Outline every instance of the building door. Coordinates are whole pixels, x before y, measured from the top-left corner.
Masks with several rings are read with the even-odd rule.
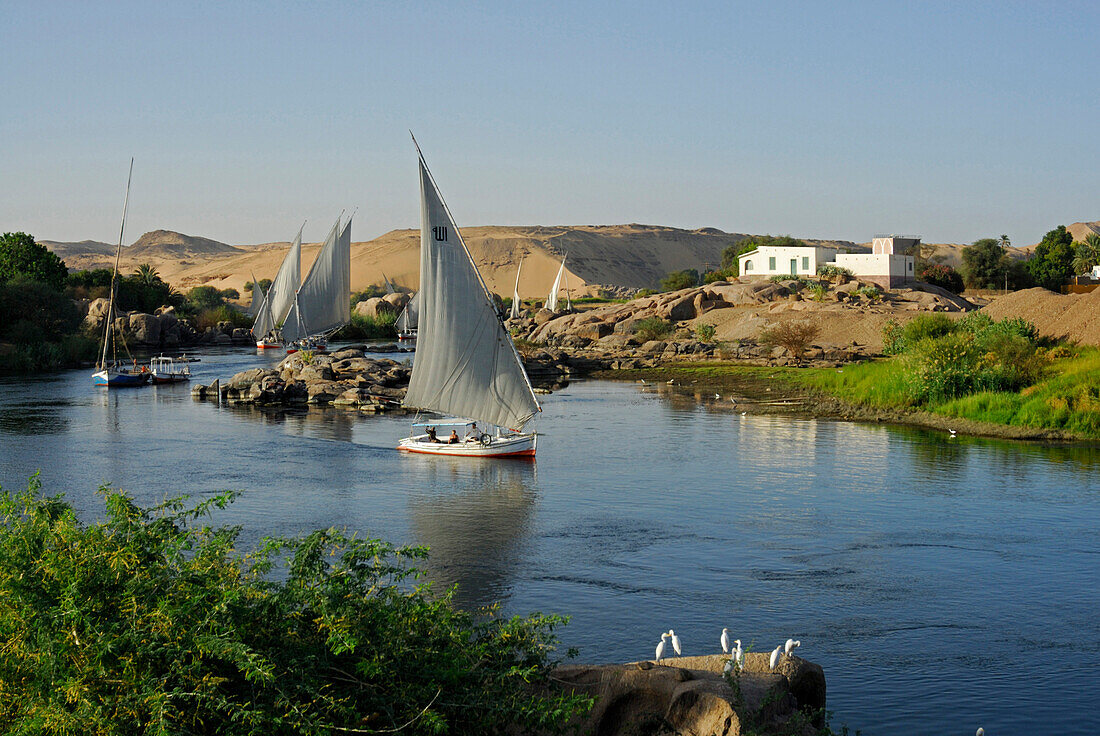
[[[790,275],[797,275],[797,258],[790,258]]]

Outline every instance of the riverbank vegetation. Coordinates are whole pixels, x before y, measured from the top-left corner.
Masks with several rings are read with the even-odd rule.
[[[330,338],[334,340],[391,339],[397,337],[396,324],[398,313],[381,313],[376,316],[370,316],[352,312],[350,321],[334,333]]]
[[[23,492],[0,491],[0,731],[7,733],[185,734],[446,733],[554,732],[591,704],[587,697],[558,695],[543,686],[551,675],[559,617],[536,615],[504,619],[495,608],[476,616],[455,609],[449,593],[439,594],[418,582],[426,548],[403,547],[330,529],[295,538],[267,538],[247,552],[237,548],[241,527],[208,525],[208,517],[231,502],[235,494],[223,493],[193,504],[182,497],[144,508],[124,493],[104,487],[105,520],[85,524],[61,495],[45,496],[36,477]]]

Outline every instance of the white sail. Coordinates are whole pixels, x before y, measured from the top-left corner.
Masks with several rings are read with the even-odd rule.
[[[252,273],[252,282],[251,301],[248,312],[255,320],[263,306],[263,302],[266,300],[266,296],[256,279],[254,273]],[[257,292],[259,292],[259,298],[257,298]]]
[[[512,302],[510,313],[510,318],[515,319],[519,318],[521,312],[520,307],[520,299],[518,289],[519,282],[522,269],[522,258],[518,267]]]
[[[419,291],[412,297],[397,319],[396,326],[399,331],[408,333],[407,332],[418,328],[419,316]]]
[[[323,334],[340,327],[350,321],[350,263],[351,223],[350,219],[341,230],[339,218],[329,234],[309,273],[302,283],[283,326],[283,338],[289,343],[309,336]]]
[[[421,194],[421,247],[418,350],[405,400],[407,406],[451,414],[511,429],[521,429],[540,409],[519,359],[464,243],[421,157],[419,163]]]
[[[267,291],[265,300],[258,313],[252,329],[253,335],[257,338],[261,338],[280,324],[286,317],[294,302],[294,296],[300,285],[300,262],[302,229],[300,229],[275,278]]]
[[[558,306],[558,295],[560,290],[563,277],[565,264],[564,256],[560,267],[545,305],[545,308],[556,313]]]
[[[386,275],[382,271],[382,275],[384,280],[384,285],[387,295],[397,293],[396,289]]]

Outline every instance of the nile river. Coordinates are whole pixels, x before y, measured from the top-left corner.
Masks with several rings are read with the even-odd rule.
[[[661,632],[674,627],[689,654],[714,653],[722,626],[761,652],[791,636],[803,642],[799,654],[824,666],[833,721],[870,734],[973,734],[979,724],[990,734],[1100,734],[1100,450],[1003,443],[899,428],[741,414],[724,397],[675,395],[635,384],[583,381],[544,398],[537,461],[484,461],[402,455],[392,449],[411,423],[406,416],[362,416],[335,409],[269,413],[193,401],[186,385],[106,392],[82,370],[32,379],[0,379],[0,485],[14,489],[40,468],[46,491],[62,491],[89,520],[102,513],[96,486],[109,482],[148,503],[173,494],[239,489],[244,495],[215,521],[244,524],[246,542],[268,534],[294,534],[334,524],[392,541],[430,544],[432,578],[459,587],[458,602],[471,607],[501,599],[509,613],[557,612],[573,616],[560,635],[587,663],[649,659]],[[205,351],[192,369],[200,383],[280,359],[237,348]]]

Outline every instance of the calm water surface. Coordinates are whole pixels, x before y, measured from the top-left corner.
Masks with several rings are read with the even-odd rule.
[[[443,584],[459,584],[459,602],[468,607],[503,599],[508,612],[555,611],[573,616],[561,637],[590,663],[650,658],[661,631],[674,627],[690,653],[715,653],[722,626],[761,652],[791,636],[804,642],[799,654],[824,666],[835,720],[867,734],[973,734],[979,724],[990,734],[1100,734],[1100,666],[1100,450],[948,439],[941,433],[822,421],[739,415],[725,399],[653,392],[652,387],[604,382],[579,383],[544,399],[538,462],[465,460],[401,455],[392,448],[408,430],[409,418],[360,416],[333,409],[294,413],[233,409],[191,399],[187,385],[107,392],[93,387],[85,370],[29,380],[0,380],[0,485],[19,488],[39,468],[47,491],[63,490],[89,519],[102,513],[95,488],[108,482],[147,502],[183,492],[205,494],[232,487],[245,493],[220,519],[245,525],[247,538],[339,525],[391,540],[431,545],[430,574]],[[202,383],[281,358],[226,349],[209,351],[192,367]]]

